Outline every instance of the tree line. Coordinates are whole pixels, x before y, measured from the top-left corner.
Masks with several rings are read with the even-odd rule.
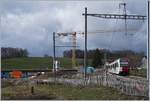
[[[87,52],[88,58],[93,58],[94,55],[96,51],[99,51],[103,58],[104,54],[107,54],[107,57],[114,58],[127,57],[127,56],[136,55],[144,56],[144,52],[137,52],[130,50],[123,50],[111,51],[107,49],[100,49],[96,48],[98,49],[88,50]],[[75,54],[76,52],[76,58],[84,58],[84,50],[76,49]],[[66,50],[63,52],[63,56],[69,58],[73,57],[72,56],[72,50]]]
[[[130,64],[131,68],[134,67],[136,67],[140,65],[141,63],[142,58],[145,56],[144,53],[145,52],[137,52],[130,50],[123,50],[111,51],[107,49],[100,49],[96,48],[98,49],[89,50],[87,51],[87,55],[88,59],[92,60],[92,63],[91,64],[95,67],[97,67],[99,65],[103,65],[104,63],[104,54],[106,54],[106,56],[107,62],[111,62],[115,60],[115,59],[122,58],[128,58],[130,60]],[[76,58],[84,58],[84,51],[79,49],[78,48],[75,52],[76,54]],[[72,50],[66,50],[63,52],[63,56],[69,58],[73,57],[72,56]]]
[[[29,54],[27,50],[27,49],[18,48],[6,47],[2,47],[1,50],[1,58],[3,59],[4,58],[8,58],[21,57],[28,57],[28,53]]]

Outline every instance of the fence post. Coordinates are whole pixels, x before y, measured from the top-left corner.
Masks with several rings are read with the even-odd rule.
[[[34,86],[32,86],[31,89],[31,94],[34,94]]]

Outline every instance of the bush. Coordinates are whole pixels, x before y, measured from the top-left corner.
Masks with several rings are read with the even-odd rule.
[[[96,50],[93,57],[92,62],[92,66],[96,68],[101,65],[102,65],[102,58],[103,58],[102,54],[99,49],[96,49]]]

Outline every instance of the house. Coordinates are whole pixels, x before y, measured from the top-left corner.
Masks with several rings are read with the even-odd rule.
[[[144,56],[141,61],[141,63],[139,67],[137,68],[140,69],[146,69],[147,67],[147,58],[148,57]]]

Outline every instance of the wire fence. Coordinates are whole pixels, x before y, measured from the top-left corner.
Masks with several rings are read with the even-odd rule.
[[[75,77],[75,76],[72,78],[66,78],[62,77],[54,78],[49,78],[48,80],[44,81],[39,80],[38,79],[37,84],[47,84],[51,82],[63,83],[64,84],[68,86],[70,85],[71,86],[94,86],[92,85],[99,86],[106,86],[111,87],[116,89],[122,93],[128,95],[137,96],[141,96],[148,97],[149,91],[149,85],[148,80],[141,78],[132,78],[121,76],[116,75],[108,73],[105,74],[105,72],[100,72],[102,73],[97,73],[91,74],[87,76],[86,80],[83,78]]]
[[[144,79],[136,79],[125,77],[120,76],[111,74],[107,74],[106,76],[104,75],[100,75],[92,76],[90,77],[90,81],[87,83],[95,83],[99,85],[102,85],[110,87],[115,88],[123,93],[128,95],[143,96],[148,97],[149,91],[149,85],[148,80]]]

